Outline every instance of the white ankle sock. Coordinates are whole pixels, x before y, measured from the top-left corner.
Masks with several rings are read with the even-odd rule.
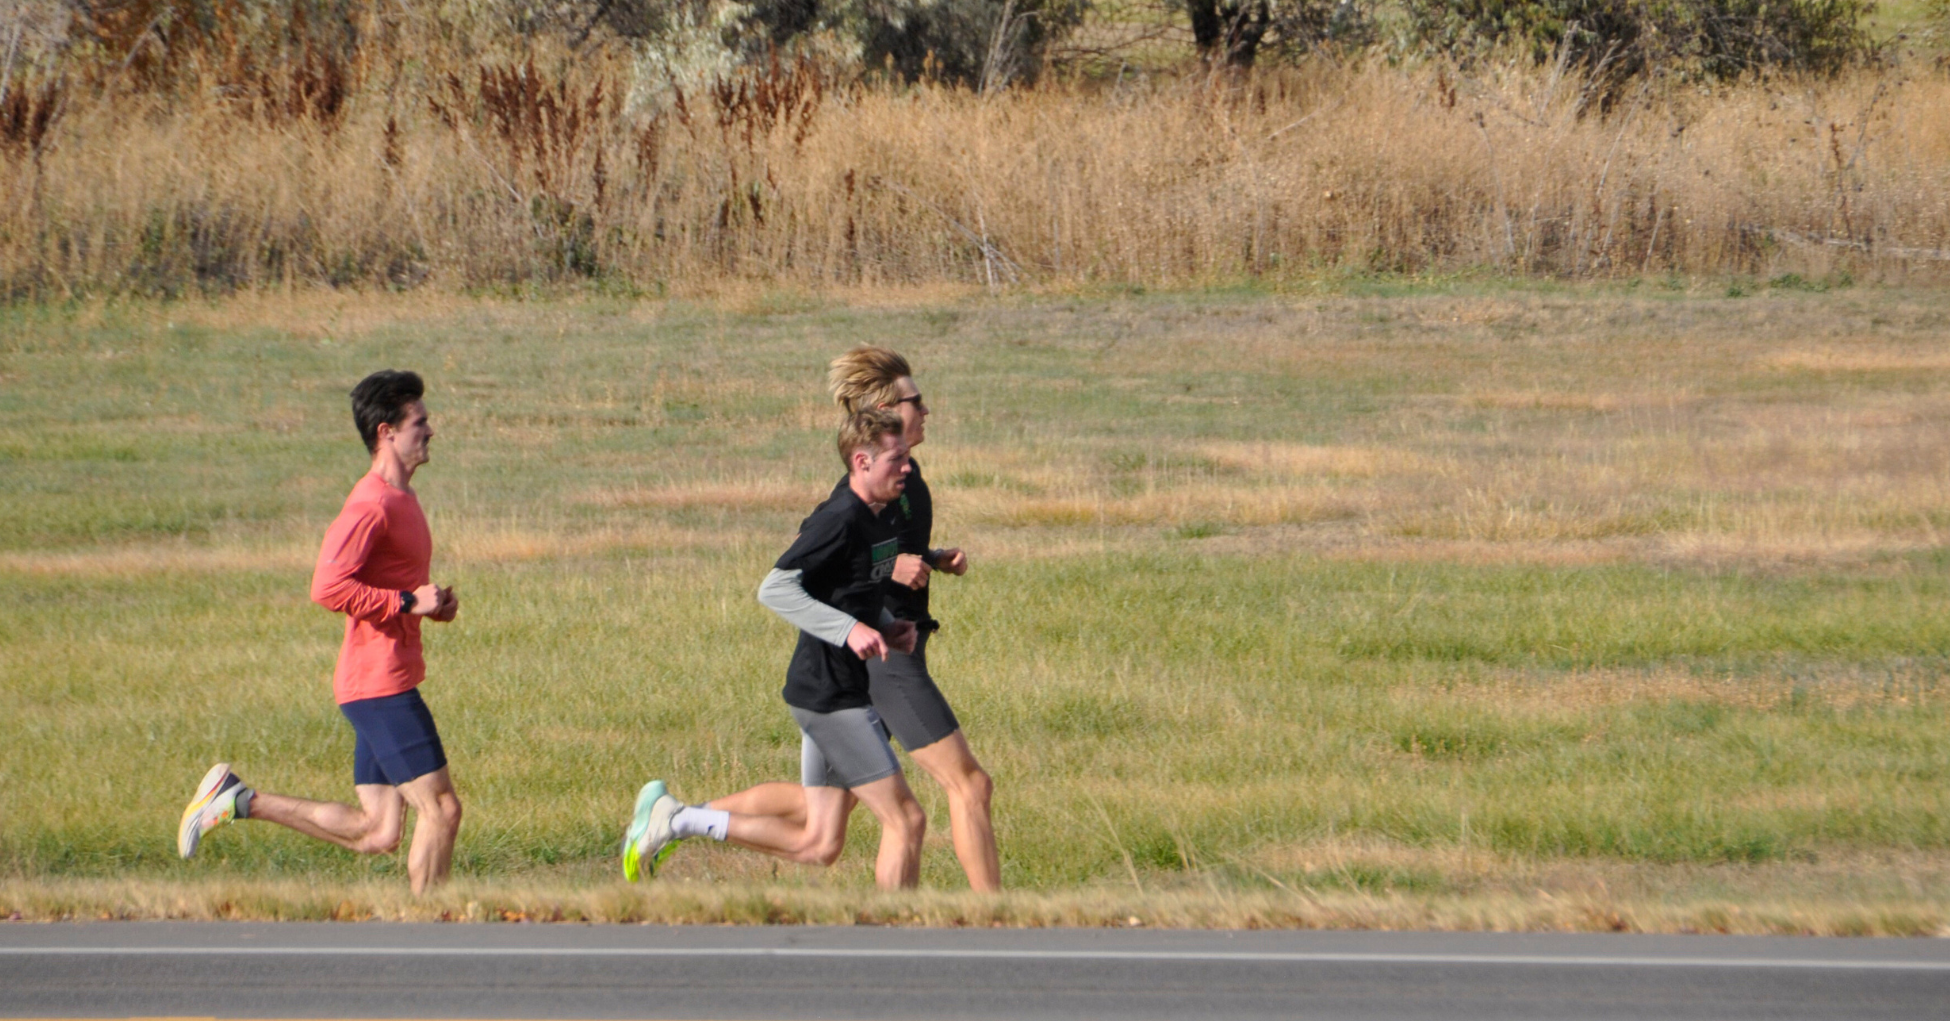
[[[679,810],[672,818],[671,825],[675,836],[681,838],[705,836],[718,841],[727,840],[729,812],[691,805]]]

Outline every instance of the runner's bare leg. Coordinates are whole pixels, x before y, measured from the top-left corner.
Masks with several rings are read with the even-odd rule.
[[[975,892],[994,892],[1001,889],[999,861],[991,814],[993,782],[973,755],[964,735],[958,730],[950,736],[911,753],[915,761],[939,783],[947,794],[951,834],[956,854]],[[747,815],[773,816],[803,827],[805,823],[805,787],[774,781],[710,801],[706,807]]]
[[[413,892],[417,895],[432,886],[443,884],[449,877],[454,846],[461,821],[462,809],[447,768],[443,767],[399,786],[399,792],[416,813],[414,832],[408,855],[408,870]]]
[[[361,803],[356,806],[336,802],[318,801],[259,791],[254,794],[250,806],[250,819],[275,823],[362,854],[390,853],[397,845],[401,835],[405,802],[397,788],[383,784],[355,785],[355,793]]]
[[[746,815],[774,816],[803,827],[806,821],[806,799],[802,785],[783,782],[767,782],[730,795],[712,799],[704,807]]]
[[[844,847],[846,821],[856,803],[865,802],[882,823],[882,838],[876,865],[876,881],[888,890],[917,884],[920,848],[925,831],[925,816],[902,777],[896,774],[849,791],[830,787],[802,787],[807,822],[800,826],[775,815],[731,814],[727,831],[729,842],[801,863],[831,865]]]
[[[942,786],[947,795],[953,846],[973,891],[994,892],[1001,890],[999,859],[991,818],[992,780],[973,755],[962,732],[957,730],[949,736],[910,753],[911,757]]]

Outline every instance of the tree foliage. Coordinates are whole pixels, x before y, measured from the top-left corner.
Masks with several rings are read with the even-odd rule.
[[[1677,68],[1709,78],[1724,79],[1766,69],[1791,69],[1830,74],[1873,49],[1865,24],[1874,0],[1405,0],[1413,35],[1435,49],[1465,55],[1488,46],[1515,46],[1542,62],[1562,56],[1615,82],[1660,67]]]
[[[1362,44],[1370,39],[1372,20],[1368,4],[1362,0],[1184,0],[1198,52],[1205,61],[1236,67],[1251,67],[1264,51],[1292,54],[1309,50],[1327,42]]]
[[[849,63],[862,70],[889,69],[906,78],[930,77],[972,84],[996,84],[1035,75],[1048,45],[1081,22],[1088,0],[703,0],[593,0],[609,27],[638,41],[647,59],[680,74],[684,69],[721,71],[760,59],[776,50],[808,52],[828,62]]]

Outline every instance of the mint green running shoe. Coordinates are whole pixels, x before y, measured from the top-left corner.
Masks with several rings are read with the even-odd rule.
[[[668,794],[663,780],[652,780],[641,789],[636,800],[633,817],[622,848],[624,878],[633,884],[646,876],[654,876],[657,869],[674,851],[677,841],[672,829],[672,819],[684,805]]]

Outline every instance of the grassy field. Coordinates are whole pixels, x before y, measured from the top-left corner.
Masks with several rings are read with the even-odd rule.
[[[0,916],[498,917],[1567,927],[1924,933],[1950,926],[1950,546],[1950,293],[1848,287],[1792,278],[1708,286],[1675,279],[1593,289],[1493,283],[1354,281],[1318,290],[986,297],[958,291],[733,294],[690,303],[319,294],[195,303],[8,307],[0,327]],[[971,573],[939,583],[934,665],[997,784],[1007,898],[966,897],[935,791],[922,894],[886,898],[870,891],[874,823],[863,814],[842,864],[818,873],[726,848],[685,846],[657,886],[623,888],[612,855],[636,785],[660,775],[690,800],[796,774],[797,737],[776,695],[792,633],[751,599],[758,578],[838,472],[820,381],[825,360],[863,339],[907,351],[936,415],[919,455],[937,492],[939,539],[971,550]],[[317,540],[364,464],[343,395],[362,373],[390,365],[428,375],[436,456],[416,480],[436,535],[435,576],[463,594],[461,621],[428,631],[428,694],[468,807],[454,890],[420,903],[406,896],[403,859],[362,859],[264,825],[218,831],[193,863],[175,860],[172,828],[191,785],[219,757],[267,790],[349,796],[350,733],[330,703],[329,678],[341,625],[305,598]]]

